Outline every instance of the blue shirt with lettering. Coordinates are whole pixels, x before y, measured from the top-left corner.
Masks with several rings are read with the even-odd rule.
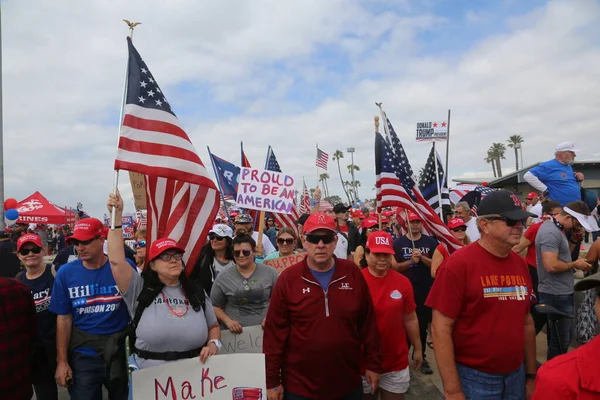
[[[81,260],[77,259],[62,266],[55,277],[50,307],[50,311],[59,315],[72,315],[73,325],[87,333],[102,335],[108,335],[124,330],[129,321],[129,315],[125,304],[115,282],[110,265],[108,261],[101,267],[97,269],[89,269],[84,266]],[[77,351],[86,354],[96,355],[95,351],[90,348],[81,348]],[[132,268],[136,267],[128,260]]]
[[[410,264],[408,269],[402,273],[411,281],[414,291],[420,293],[428,293],[433,283],[433,279],[431,276],[430,268],[424,262],[420,261],[416,264]],[[410,259],[413,251],[413,242],[405,235],[393,240],[393,246],[395,253],[395,258],[397,262],[404,262]],[[422,234],[420,238],[414,241],[414,247],[420,250],[421,254],[431,259],[438,244],[437,240],[432,237]]]
[[[573,201],[581,200],[580,186],[574,175],[574,171],[571,165],[564,164],[554,159],[541,163],[529,171],[547,186],[548,196],[552,199],[559,202],[563,206]]]

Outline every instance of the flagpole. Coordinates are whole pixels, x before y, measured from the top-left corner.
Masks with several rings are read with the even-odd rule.
[[[5,217],[4,202],[5,198],[4,187],[4,164],[3,141],[3,114],[2,91],[2,49],[1,26],[1,6],[0,9],[0,200],[0,213],[1,211],[0,220],[0,230],[5,230]]]
[[[123,84],[122,98],[120,112],[119,122],[118,126],[117,145],[117,149],[120,139],[120,135],[122,127],[125,106],[127,93],[128,76],[129,68],[129,62],[130,56],[128,50],[127,54],[127,58],[125,74]],[[114,178],[113,183],[113,193],[118,193],[119,170],[115,170]],[[129,36],[132,40],[133,36],[134,28],[141,22],[136,22],[132,23],[127,20],[123,20],[128,26],[130,31]],[[113,207],[111,213],[111,229],[115,229],[116,223],[116,207]]]
[[[222,188],[221,183],[220,175],[217,171],[216,165],[215,165],[212,153],[211,152],[209,146],[207,146],[207,148],[213,169],[217,182],[217,184],[221,198],[225,211],[228,221],[229,225],[233,228],[230,216],[228,210],[227,204],[224,197]]]
[[[433,141],[433,155],[435,168],[436,182],[436,186],[438,194],[438,198],[439,214],[441,220],[443,221],[442,200],[442,196],[439,178],[439,171],[437,154],[436,150],[435,141]]]
[[[410,223],[408,213],[408,209],[405,209],[406,218],[407,234],[411,241],[413,250],[416,248],[412,233],[410,226]]]
[[[447,176],[446,181],[448,181],[449,173],[448,167],[449,157],[449,152],[450,132],[450,125],[451,111],[452,110],[448,109],[447,124],[447,129],[446,150],[445,170],[446,178]]]

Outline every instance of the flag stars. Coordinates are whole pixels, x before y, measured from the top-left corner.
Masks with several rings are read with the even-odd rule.
[[[147,69],[143,67],[141,69],[141,73],[146,74],[148,73]]]
[[[142,88],[146,88],[147,84],[145,81],[142,81],[141,80],[140,85]]]
[[[156,93],[161,93],[160,88],[156,87]]]
[[[146,99],[144,97],[140,96],[139,95],[139,99],[138,97],[139,102],[143,104],[144,103]]]
[[[147,95],[151,97],[154,97],[155,93],[155,92],[151,90],[147,92]]]
[[[150,83],[155,83],[152,77],[149,77],[148,79]]]
[[[156,105],[160,107],[162,107],[163,102],[159,99],[160,100],[156,100]]]

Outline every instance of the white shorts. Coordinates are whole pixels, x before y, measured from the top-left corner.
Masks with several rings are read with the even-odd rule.
[[[410,377],[409,366],[403,370],[386,373],[381,375],[379,383],[379,387],[389,392],[394,393],[405,393],[408,391],[410,383]],[[362,376],[363,388],[363,394],[371,394],[371,387],[367,382],[366,377]]]

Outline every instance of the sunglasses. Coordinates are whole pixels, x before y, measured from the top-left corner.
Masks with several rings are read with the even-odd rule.
[[[279,245],[284,245],[282,244],[291,245],[294,243],[295,239],[291,238],[277,238],[277,240],[276,240]]]
[[[501,216],[496,216],[498,217],[492,216],[494,217],[485,217],[485,219],[492,221],[501,221],[505,222],[508,227],[513,227],[518,224],[516,223],[522,223],[520,224],[525,225],[528,219],[521,220],[517,220],[511,219]]]
[[[252,250],[248,250],[247,249],[243,250],[234,250],[233,253],[234,257],[239,258],[243,254],[244,257],[247,257],[251,255],[252,254]]]
[[[215,234],[209,234],[209,240],[213,240],[220,241],[224,240],[226,238],[217,235]]]
[[[146,242],[145,240],[141,240],[134,243],[134,248],[145,248],[146,246]]]
[[[38,247],[32,247],[34,248],[27,249],[23,249],[19,250],[19,253],[24,256],[27,256],[30,252],[34,254],[39,254],[42,250],[42,248]]]
[[[323,244],[328,244],[332,243],[335,239],[336,235],[321,235],[307,234],[306,237],[306,241],[312,244],[319,244],[322,240]]]
[[[465,227],[460,227],[452,229],[453,232],[466,232],[467,228]]]
[[[81,245],[86,246],[90,244],[94,241],[98,239],[100,237],[95,237],[89,240],[81,241],[74,239],[72,239],[70,240],[73,245],[75,246],[79,246]]]
[[[183,253],[164,253],[158,256],[162,261],[166,261],[167,262],[172,260],[176,260],[177,261],[182,260],[183,256]]]
[[[367,230],[373,231],[377,231],[379,230],[377,226],[371,226],[373,227],[368,227]]]

